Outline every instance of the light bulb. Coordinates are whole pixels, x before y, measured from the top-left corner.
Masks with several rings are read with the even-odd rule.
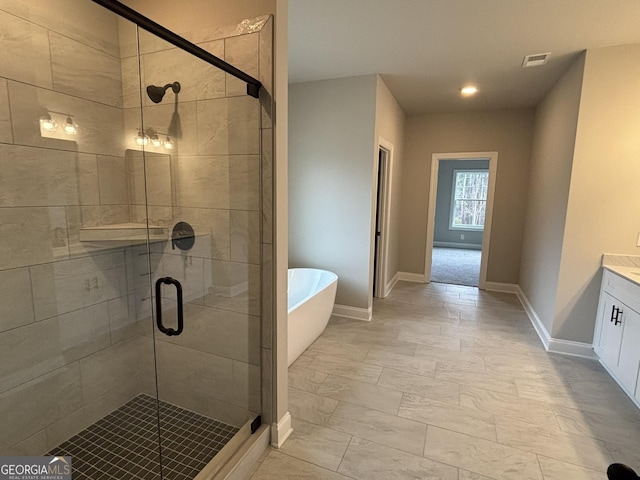
[[[77,132],[77,125],[75,124],[70,116],[68,116],[65,123],[64,128],[63,126],[64,133],[71,135],[75,135]]]
[[[165,140],[164,145],[165,149],[170,150],[174,148],[174,144],[170,136],[167,136]]]
[[[158,133],[153,133],[153,134],[150,139],[153,146],[157,148],[161,146],[162,143],[157,134]]]
[[[47,115],[40,118],[40,124],[42,129],[46,131],[54,131],[57,127],[57,123],[54,121],[48,113]]]
[[[149,141],[149,137],[140,130],[138,130],[138,132],[136,136],[136,144],[140,146],[147,145]]]
[[[476,94],[478,90],[479,89],[475,86],[471,85],[463,87],[460,91],[462,96],[471,96]]]

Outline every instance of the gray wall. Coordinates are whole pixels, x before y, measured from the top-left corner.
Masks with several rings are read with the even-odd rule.
[[[487,281],[518,284],[529,166],[534,117],[534,109],[514,109],[482,112],[419,115],[408,117],[406,123],[402,186],[400,270],[404,272],[424,274],[427,222],[431,159],[433,153],[488,151],[498,151],[498,157],[491,242],[488,261]]]
[[[374,142],[377,75],[292,84],[289,93],[289,267],[311,267],[331,270],[339,276],[336,304],[367,309],[369,305],[371,243],[372,193],[374,182]]]
[[[585,56],[581,56],[546,96],[537,109],[529,188],[529,195],[523,249],[520,286],[548,331],[552,329],[567,206],[580,100]]]
[[[439,162],[438,178],[434,236],[434,246],[448,246],[441,243],[452,244],[458,244],[460,248],[481,248],[482,244],[483,230],[453,230],[449,228],[449,224],[452,205],[452,197],[454,170],[488,170],[489,166],[489,160],[471,160],[467,161],[455,160],[443,160]],[[461,235],[464,235],[464,239],[461,239]]]

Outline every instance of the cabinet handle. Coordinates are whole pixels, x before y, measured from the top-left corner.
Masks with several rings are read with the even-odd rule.
[[[621,309],[617,308],[614,305],[612,313],[612,321],[614,321],[614,325],[617,325],[622,323],[620,316],[623,312]],[[614,316],[614,312],[615,310],[615,314]]]
[[[613,322],[616,317],[616,311],[617,309],[615,305],[613,305],[611,315],[610,322]]]

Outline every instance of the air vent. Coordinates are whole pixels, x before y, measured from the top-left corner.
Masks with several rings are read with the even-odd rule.
[[[522,64],[522,68],[534,67],[541,66],[546,64],[551,54],[550,51],[546,53],[534,54],[525,56]]]

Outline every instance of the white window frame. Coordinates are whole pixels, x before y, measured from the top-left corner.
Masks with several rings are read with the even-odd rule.
[[[449,230],[460,231],[483,231],[486,225],[480,226],[458,226],[453,224],[456,198],[455,198],[458,173],[480,173],[478,172],[486,173],[487,177],[487,185],[489,178],[489,169],[454,169],[453,176],[451,198],[449,217]],[[487,198],[484,199],[485,205],[485,213],[487,206]],[[485,225],[486,223],[486,213],[485,215]]]

